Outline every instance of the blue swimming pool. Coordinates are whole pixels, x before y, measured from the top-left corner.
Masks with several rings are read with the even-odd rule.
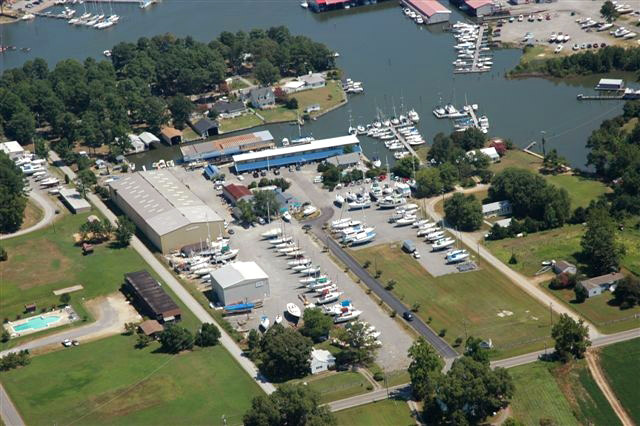
[[[58,322],[62,318],[59,316],[48,316],[44,317],[40,316],[38,317],[34,317],[29,319],[24,323],[13,327],[16,332],[22,332],[30,330],[37,330],[41,329],[46,328],[51,324]]]

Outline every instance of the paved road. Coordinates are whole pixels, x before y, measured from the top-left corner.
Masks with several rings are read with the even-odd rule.
[[[0,382],[0,412],[2,420],[6,426],[24,426],[25,424],[19,413],[11,400]]]
[[[368,393],[332,402],[327,404],[332,412],[338,411],[390,398],[400,398],[407,399],[411,396],[409,384],[403,384],[387,388],[380,389]]]
[[[0,236],[0,240],[4,240],[26,234],[48,226],[54,220],[56,207],[54,203],[49,199],[47,195],[40,192],[33,183],[31,183],[32,189],[29,193],[30,198],[43,209],[43,218],[37,223],[28,228],[13,233]]]
[[[141,240],[134,236],[131,241],[131,245],[144,259],[148,264],[172,290],[176,295],[198,319],[203,323],[208,323],[217,324],[214,319],[164,266],[142,242]],[[275,387],[262,376],[255,365],[249,359],[244,356],[242,351],[232,338],[218,325],[221,332],[221,337],[220,341],[241,366],[257,383],[268,395],[275,391]],[[97,209],[108,219],[115,225],[116,217],[95,194],[90,193],[86,196]],[[60,169],[71,178],[75,180],[75,173],[66,166],[60,166]],[[59,162],[59,158],[56,153],[52,152],[51,155],[52,160]]]
[[[527,293],[546,306],[550,306],[553,311],[559,314],[567,314],[575,320],[583,319],[589,327],[589,333],[591,340],[595,340],[602,335],[593,324],[585,320],[572,310],[545,292],[533,281],[515,271],[501,261],[479,243],[473,234],[458,232],[459,239],[471,249],[476,251],[478,255],[493,266],[515,284]],[[435,209],[435,205],[442,199],[439,197],[435,197],[428,200],[426,204],[427,213],[436,220],[442,220],[443,218]],[[463,193],[476,192],[488,188],[488,185],[477,185],[479,186],[462,191]],[[453,193],[448,193],[445,198],[451,197]],[[453,228],[447,227],[453,232]]]
[[[407,310],[403,303],[399,300],[391,293],[384,289],[383,285],[375,279],[369,275],[367,271],[363,268],[336,242],[325,233],[321,228],[322,224],[330,219],[334,210],[330,207],[323,207],[321,216],[313,224],[313,231],[318,237],[322,241],[326,242],[327,246],[336,257],[341,261],[354,273],[379,297],[392,309],[400,314]],[[458,357],[458,353],[443,340],[418,317],[414,315],[414,320],[407,323],[411,326],[421,335],[446,359]]]

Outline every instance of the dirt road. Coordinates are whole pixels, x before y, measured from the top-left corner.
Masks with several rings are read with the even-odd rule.
[[[592,376],[616,414],[624,426],[633,426],[634,424],[627,412],[617,398],[606,379],[597,359],[597,352],[591,350],[586,353],[587,363],[591,372]]]

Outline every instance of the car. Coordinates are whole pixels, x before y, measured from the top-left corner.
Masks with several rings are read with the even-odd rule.
[[[301,171],[301,167],[300,165],[296,165],[295,168],[296,171]]]
[[[266,172],[265,170],[261,170],[260,175],[260,176],[265,177],[267,173]]]
[[[257,220],[260,225],[264,225],[266,223],[264,219],[262,217],[258,217]]]
[[[515,19],[513,16],[509,18],[509,22],[512,23],[513,23]]]
[[[273,171],[274,175],[280,175],[280,173],[279,169],[274,169]]]
[[[69,339],[65,339],[61,342],[63,346],[67,347],[71,347],[72,345],[72,341]]]
[[[420,253],[418,251],[414,251],[413,256],[416,259],[420,259],[421,257]]]
[[[598,48],[598,43],[594,43],[593,46],[593,48]]]
[[[78,341],[74,339],[74,340],[71,341],[71,342],[73,346],[77,346],[79,345],[79,341]]]
[[[231,235],[235,234],[235,233],[234,229],[231,229],[231,228],[227,230],[228,234]]]
[[[413,321],[414,317],[412,313],[409,311],[405,311],[402,316],[405,320],[410,322]]]
[[[258,171],[254,171],[252,175],[254,178],[258,178],[260,176]]]
[[[240,181],[244,181],[244,176],[240,175],[238,175],[238,180]]]
[[[302,226],[302,229],[306,231],[310,230],[312,228],[310,224],[306,224]]]

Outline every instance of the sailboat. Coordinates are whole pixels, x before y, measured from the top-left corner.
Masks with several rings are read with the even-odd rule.
[[[292,145],[300,144],[309,143],[315,140],[315,138],[311,135],[302,137],[301,131],[300,120],[298,116],[297,120],[298,130],[298,138],[292,139],[288,142]]]

